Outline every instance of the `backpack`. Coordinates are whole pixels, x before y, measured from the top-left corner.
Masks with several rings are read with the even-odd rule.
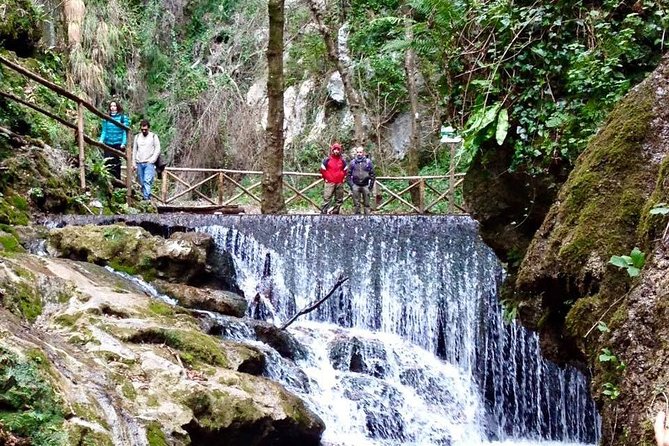
[[[162,158],[162,154],[159,154],[159,155],[155,163],[155,167],[157,175],[162,176],[162,174],[164,170],[167,165],[167,162]]]

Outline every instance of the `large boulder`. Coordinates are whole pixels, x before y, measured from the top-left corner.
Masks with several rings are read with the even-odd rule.
[[[101,226],[87,225],[53,229],[48,236],[51,252],[63,257],[104,265],[109,265],[115,269],[133,274],[141,275],[147,280],[158,278],[173,282],[189,283],[200,281],[202,276],[207,274],[207,258],[212,246],[211,236],[203,233],[173,233],[169,239],[153,236],[142,228],[122,225]]]
[[[0,304],[8,307],[15,315],[0,306],[0,360],[5,367],[0,372],[0,382],[6,377],[16,378],[30,393],[17,386],[0,386],[0,399],[15,398],[16,405],[4,405],[0,420],[31,416],[31,431],[26,433],[12,424],[8,433],[21,436],[45,431],[48,444],[85,444],[108,445],[122,444],[221,445],[318,445],[325,425],[302,401],[279,384],[260,376],[265,369],[265,353],[255,345],[225,340],[202,333],[197,322],[189,313],[148,296],[133,283],[96,265],[24,254],[3,257],[0,272]],[[40,311],[34,314],[30,306],[20,304],[22,296],[30,296],[26,302],[38,301]],[[10,301],[6,299],[7,291],[21,294]],[[41,393],[32,396],[37,384]],[[30,398],[19,400],[23,393]]]
[[[4,0],[2,9],[0,9],[0,46],[14,52],[21,57],[28,57],[35,53],[42,35],[42,20],[40,12],[32,1],[28,0]]]
[[[513,147],[501,146],[483,147],[476,155],[463,181],[463,195],[467,209],[480,224],[480,232],[483,239],[507,265],[509,272],[513,274],[517,269],[523,256],[535,233],[541,225],[557,194],[559,188],[566,178],[566,167],[557,162],[543,171],[530,172],[512,169],[513,157]]]

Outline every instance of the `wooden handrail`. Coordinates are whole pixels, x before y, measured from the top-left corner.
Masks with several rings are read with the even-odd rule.
[[[235,174],[250,175],[262,175],[263,171],[240,170],[217,168],[205,168],[177,167],[169,166],[165,168],[173,172],[213,173]],[[427,175],[425,176],[378,176],[377,179],[382,180],[440,180],[438,179],[446,180],[450,178],[450,175]],[[287,176],[310,177],[321,177],[321,173],[301,172],[295,172],[287,171],[282,174]],[[455,173],[454,178],[464,177],[465,173]]]
[[[76,103],[81,104],[91,112],[102,119],[109,119],[109,116],[97,110],[97,108],[83,99],[61,87],[56,84],[41,77],[0,55],[0,62],[10,68],[41,84]],[[117,126],[123,128],[124,130],[131,131],[130,128],[121,123],[117,123]]]

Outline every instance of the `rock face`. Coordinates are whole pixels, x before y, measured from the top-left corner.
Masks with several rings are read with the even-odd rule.
[[[205,288],[200,288],[182,284],[178,284],[161,281],[157,283],[157,289],[161,292],[177,300],[182,307],[189,308],[193,308],[217,312],[226,315],[238,317],[243,317],[248,307],[248,304],[244,297],[234,293],[220,290]]]
[[[581,156],[529,247],[519,270],[514,298],[522,323],[539,331],[544,352],[558,362],[579,362],[593,370],[592,392],[602,409],[604,444],[632,445],[653,443],[650,419],[660,402],[664,405],[663,390],[669,377],[669,348],[663,340],[669,335],[666,322],[668,318],[666,269],[669,261],[663,238],[666,218],[651,215],[649,211],[656,204],[669,201],[666,154],[669,146],[669,62],[666,58],[657,70],[623,99]],[[636,245],[650,256],[638,279],[631,279],[626,272],[607,263],[612,255],[628,255]]]
[[[185,283],[198,282],[207,271],[207,258],[212,246],[211,236],[201,233],[173,233],[168,240],[153,236],[142,228],[117,225],[103,227],[88,225],[89,226],[69,227],[52,230],[49,237],[50,246],[58,255],[77,260],[81,260],[102,265],[110,265],[116,269],[134,274],[141,274],[147,281],[156,278]]]
[[[482,238],[495,252],[500,259],[508,264],[508,268],[512,274],[517,268],[536,231],[541,225],[558,192],[559,187],[564,181],[566,176],[557,164],[552,170],[532,175],[526,172],[509,170],[512,164],[512,150],[505,147],[492,147],[487,150],[483,149],[477,153],[463,183],[463,193],[468,210],[480,224]]]
[[[265,368],[265,355],[257,347],[238,342],[223,341],[200,331],[197,321],[188,313],[149,297],[135,285],[99,266],[65,259],[53,259],[15,253],[0,259],[0,362],[0,395],[4,411],[15,413],[17,418],[40,416],[29,432],[20,431],[23,437],[43,431],[49,444],[140,445],[317,445],[324,427],[323,422],[305,406],[303,402],[276,383],[259,376]],[[38,383],[43,389],[36,397],[39,401],[17,401],[11,406],[4,403],[8,395],[33,394]],[[5,367],[16,367],[15,373],[32,373],[30,380],[6,381]],[[21,387],[31,384],[29,393]],[[0,437],[6,433],[0,427]],[[11,426],[13,432],[20,428]]]

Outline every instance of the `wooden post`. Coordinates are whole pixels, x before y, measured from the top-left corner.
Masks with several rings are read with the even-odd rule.
[[[127,205],[130,206],[132,197],[132,188],[133,166],[133,158],[132,160],[133,152],[133,144],[132,135],[130,130],[126,130],[126,154],[125,152],[126,160],[126,201]]]
[[[77,133],[79,152],[80,181],[81,190],[85,190],[86,186],[85,171],[85,161],[84,138],[84,125],[83,106],[81,102],[78,102],[77,107]]]
[[[425,179],[421,178],[419,181],[419,186],[418,184],[419,192],[419,201],[418,205],[419,211],[421,214],[425,213]]]
[[[453,214],[455,210],[455,167],[456,143],[454,142],[449,143],[450,149],[450,158],[449,181],[449,188],[448,209],[449,213]]]
[[[161,177],[162,183],[161,197],[163,204],[167,204],[168,183],[168,179],[167,170],[163,169]]]
[[[221,205],[223,204],[224,194],[224,189],[223,191],[224,183],[224,174],[221,172],[219,172],[218,179],[218,204]]]

